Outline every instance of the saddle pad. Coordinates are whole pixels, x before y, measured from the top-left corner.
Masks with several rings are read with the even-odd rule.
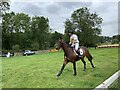
[[[80,50],[80,55],[83,55],[83,51],[80,47],[79,52]]]

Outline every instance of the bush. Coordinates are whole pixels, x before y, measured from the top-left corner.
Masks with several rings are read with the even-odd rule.
[[[34,42],[31,44],[32,50],[39,50],[39,43],[38,42]]]
[[[113,39],[112,42],[112,44],[119,44],[119,40],[117,39]]]
[[[14,51],[19,52],[20,51],[20,47],[17,43],[16,45],[13,45],[12,48]]]

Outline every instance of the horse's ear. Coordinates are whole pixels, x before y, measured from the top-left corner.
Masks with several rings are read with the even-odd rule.
[[[61,35],[59,38],[60,43],[61,42],[63,42],[63,39]]]
[[[59,40],[62,40],[62,37],[60,35]]]
[[[62,40],[62,37],[60,35],[59,39]]]

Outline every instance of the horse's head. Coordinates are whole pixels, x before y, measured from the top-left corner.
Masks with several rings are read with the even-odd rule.
[[[63,44],[63,40],[62,37],[60,37],[57,42],[55,46],[58,51],[60,48],[62,48]]]

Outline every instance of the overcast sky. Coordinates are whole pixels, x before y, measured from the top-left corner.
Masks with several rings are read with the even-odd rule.
[[[24,0],[20,0],[16,1],[17,0],[11,0],[11,11],[18,13],[24,12],[25,13],[30,15],[28,16],[33,16],[35,15],[40,16],[44,16],[48,18],[49,18],[50,26],[54,31],[57,31],[61,33],[64,33],[64,24],[65,20],[70,18],[71,14],[77,9],[83,7],[87,7],[89,8],[91,13],[92,13],[96,12],[99,16],[103,18],[103,23],[101,24],[102,28],[102,35],[107,36],[112,36],[118,34],[118,0],[113,0],[115,1],[109,0],[105,1],[101,0],[87,0],[80,2],[82,0],[77,0],[73,2],[72,0],[68,1],[66,0],[66,2],[62,1],[57,1],[57,2],[54,0],[47,1],[49,0],[40,1],[42,0],[27,0],[29,1]]]

